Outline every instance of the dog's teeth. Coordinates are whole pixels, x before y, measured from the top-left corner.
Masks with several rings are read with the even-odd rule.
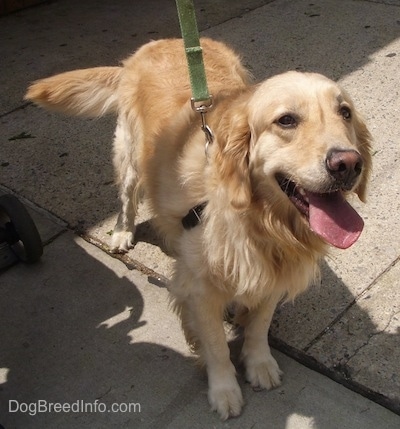
[[[307,203],[309,203],[309,199],[307,193],[304,189],[299,187],[298,189],[300,194]]]

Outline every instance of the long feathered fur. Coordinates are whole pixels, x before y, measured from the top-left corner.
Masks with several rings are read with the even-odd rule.
[[[371,135],[347,93],[336,84],[321,75],[292,72],[274,77],[258,85],[252,85],[250,77],[237,55],[225,45],[205,38],[202,42],[208,83],[216,105],[206,117],[214,134],[214,141],[205,154],[203,133],[200,128],[200,116],[190,108],[190,87],[182,40],[154,41],[142,47],[119,67],[103,67],[69,72],[38,81],[29,88],[26,98],[44,107],[69,114],[95,117],[108,113],[117,113],[118,117],[114,143],[114,162],[122,207],[112,239],[113,251],[127,251],[132,244],[139,197],[144,193],[154,216],[154,223],[176,256],[175,273],[170,285],[173,307],[180,317],[187,341],[207,365],[210,403],[223,419],[240,414],[243,399],[229,355],[222,322],[226,307],[233,302],[238,310],[237,321],[244,325],[244,341],[242,353],[247,378],[254,387],[269,388],[279,385],[281,372],[269,349],[267,335],[274,309],[281,299],[292,299],[307,288],[318,274],[318,262],[327,252],[326,243],[311,230],[304,215],[299,213],[277,182],[277,174],[284,174],[304,187],[310,186],[318,192],[330,179],[323,161],[330,147],[339,142],[342,148],[358,152],[364,166],[352,190],[364,201],[371,167]],[[184,230],[181,221],[191,207],[207,201],[201,225],[189,230]],[[284,114],[299,117],[301,126],[289,128],[279,126],[277,119]],[[335,108],[340,98],[352,111],[352,121],[344,121]]]

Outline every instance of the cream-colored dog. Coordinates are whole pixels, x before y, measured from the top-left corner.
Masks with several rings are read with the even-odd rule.
[[[114,164],[119,184],[122,207],[112,239],[113,251],[127,251],[133,242],[138,200],[143,192],[153,212],[155,224],[176,256],[176,270],[170,289],[188,341],[199,354],[208,371],[210,404],[223,419],[240,414],[243,403],[242,394],[230,358],[223,325],[224,311],[229,304],[235,305],[238,322],[244,326],[243,358],[247,380],[255,387],[270,389],[280,384],[281,372],[270,352],[267,335],[275,307],[281,299],[291,299],[306,289],[317,273],[318,260],[326,253],[328,244],[343,248],[349,247],[357,238],[363,226],[362,220],[346,201],[346,195],[354,191],[363,201],[371,165],[370,135],[347,93],[332,81],[318,74],[290,72],[273,77],[257,85],[251,85],[238,56],[224,44],[208,39],[202,39],[208,85],[214,98],[214,108],[207,116],[215,141],[205,150],[205,137],[200,127],[200,115],[191,109],[189,80],[183,45],[180,40],[159,40],[145,45],[119,67],[103,67],[72,71],[38,81],[30,87],[26,97],[43,107],[75,115],[99,116],[115,112],[118,116],[114,145]]]

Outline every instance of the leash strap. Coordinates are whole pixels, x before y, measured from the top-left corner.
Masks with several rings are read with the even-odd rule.
[[[196,19],[194,5],[192,0],[176,0],[180,26],[186,54],[192,91],[192,106],[194,110],[205,113],[212,106],[212,98],[209,93],[207,83],[203,59],[202,49],[200,45],[199,34]]]
[[[192,93],[191,104],[193,110],[200,113],[202,122],[201,128],[205,134],[206,140],[205,150],[207,156],[207,149],[209,144],[213,142],[213,134],[206,121],[206,113],[212,106],[212,97],[209,93],[207,83],[202,51],[197,24],[193,0],[176,0],[176,4],[177,8],[182,37],[183,38],[188,68]],[[207,203],[201,203],[191,209],[181,221],[184,229],[189,230],[197,226],[201,221],[202,213]]]

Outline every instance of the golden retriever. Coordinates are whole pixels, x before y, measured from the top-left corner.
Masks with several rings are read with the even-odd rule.
[[[235,304],[238,322],[245,328],[242,354],[247,379],[254,387],[270,389],[280,384],[281,372],[270,352],[267,335],[275,307],[283,299],[292,299],[307,288],[318,272],[318,262],[330,245],[347,249],[358,237],[364,224],[345,198],[352,191],[363,201],[371,165],[370,134],[347,93],[334,82],[319,74],[286,72],[254,86],[237,55],[223,43],[203,38],[202,45],[209,88],[214,100],[214,107],[206,116],[215,140],[205,148],[205,136],[201,128],[201,116],[190,107],[191,91],[182,40],[160,40],[147,43],[119,67],[102,67],[68,72],[35,82],[29,89],[26,98],[42,106],[69,114],[96,117],[111,112],[118,115],[114,144],[114,162],[122,206],[112,239],[112,250],[124,252],[132,247],[139,196],[145,195],[154,215],[155,224],[176,256],[176,270],[170,286],[174,306],[180,316],[187,340],[206,365],[209,383],[208,401],[223,419],[240,414],[243,404],[242,393],[236,378],[223,326],[224,312],[228,305]]]

